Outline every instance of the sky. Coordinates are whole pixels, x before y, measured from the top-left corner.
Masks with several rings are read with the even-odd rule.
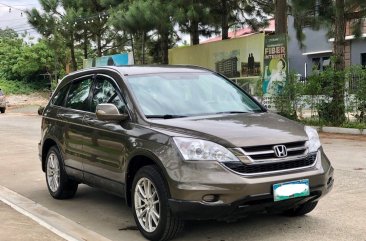
[[[36,39],[40,37],[36,30],[33,29],[31,25],[27,22],[27,18],[25,13],[21,11],[25,11],[27,9],[36,8],[40,9],[40,5],[38,0],[0,0],[0,29],[4,29],[7,27],[14,29],[17,33],[22,34],[26,31],[32,37]],[[190,40],[189,35],[181,34],[182,40],[177,44],[180,45],[186,40],[189,45]],[[202,40],[206,39],[201,37],[201,41]],[[9,5],[11,10],[9,13]]]
[[[0,28],[3,29],[7,27],[12,28],[20,34],[24,33],[24,30],[27,30],[27,32],[35,37],[39,35],[37,33],[27,22],[27,18],[24,12],[22,17],[22,11],[33,8],[41,8],[37,0],[0,0]],[[8,6],[11,6],[10,11]]]

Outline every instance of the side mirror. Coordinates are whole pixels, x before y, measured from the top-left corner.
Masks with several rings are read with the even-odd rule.
[[[44,106],[39,106],[37,113],[38,111],[38,115],[42,116],[45,108]]]
[[[130,115],[126,114],[120,114],[117,108],[114,104],[98,104],[96,108],[96,115],[99,120],[108,121],[123,121],[128,119]]]

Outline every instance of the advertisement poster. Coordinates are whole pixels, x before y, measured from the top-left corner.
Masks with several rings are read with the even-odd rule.
[[[201,44],[198,45],[175,48],[169,50],[169,64],[183,64],[196,65],[216,71],[232,79],[249,78],[251,77],[262,76],[262,68],[264,40],[264,33],[259,33],[248,36],[237,38],[220,41]]]
[[[111,66],[128,65],[132,65],[133,63],[133,58],[132,53],[121,53],[123,54],[118,54],[88,59],[84,59],[83,64],[83,68],[95,67],[104,66]]]
[[[270,98],[282,91],[285,84],[288,73],[287,48],[287,38],[285,34],[279,35],[270,35],[265,37],[264,48],[264,64],[263,79],[262,90],[265,98],[264,103],[268,108],[272,108],[270,105]]]

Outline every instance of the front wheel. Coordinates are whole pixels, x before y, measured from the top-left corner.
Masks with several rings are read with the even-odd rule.
[[[181,219],[173,215],[168,205],[168,191],[162,176],[159,171],[155,166],[145,166],[138,171],[134,179],[132,187],[132,204],[134,219],[140,231],[144,237],[150,240],[157,241],[169,240],[173,238],[183,229],[184,223]]]
[[[53,198],[58,199],[68,199],[74,197],[78,187],[78,183],[74,181],[69,179],[65,171],[63,164],[61,155],[57,147],[54,146],[49,149],[47,156],[46,163],[46,181],[49,192]]]
[[[318,202],[308,202],[303,204],[298,207],[292,209],[286,210],[283,214],[287,216],[291,216],[294,217],[298,216],[302,216],[308,213],[309,213],[314,210],[317,205]]]

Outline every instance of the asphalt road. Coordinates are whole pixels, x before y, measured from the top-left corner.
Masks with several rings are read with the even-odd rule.
[[[207,222],[188,222],[184,231],[177,240],[207,241],[268,240],[296,240],[309,241],[319,240],[323,241],[350,240],[366,241],[366,137],[359,137],[332,135],[323,135],[322,140],[325,151],[331,160],[335,169],[335,184],[331,193],[321,200],[317,208],[311,213],[304,217],[292,218],[274,215],[255,215],[233,223],[211,221]],[[15,111],[0,115],[0,184],[40,204],[45,207],[58,213],[112,240],[144,240],[135,227],[131,211],[125,204],[125,200],[81,184],[74,199],[61,201],[52,199],[48,193],[43,172],[41,170],[37,147],[40,136],[40,126],[41,118],[30,111]]]

